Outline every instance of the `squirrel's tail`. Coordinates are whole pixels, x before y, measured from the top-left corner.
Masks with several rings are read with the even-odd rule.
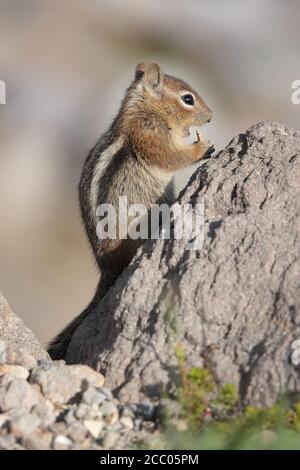
[[[113,284],[115,280],[116,276],[113,276],[112,273],[107,272],[103,272],[102,274],[95,293],[93,298],[87,307],[58,334],[48,345],[47,350],[52,360],[56,360],[65,359],[67,352],[69,344],[73,335],[77,329],[84,319],[88,316],[91,311],[95,309],[97,305],[104,296],[109,289]]]

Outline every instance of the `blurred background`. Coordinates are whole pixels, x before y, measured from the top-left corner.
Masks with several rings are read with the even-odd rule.
[[[93,294],[98,276],[81,223],[77,198],[77,186],[82,166],[88,151],[107,127],[116,112],[123,93],[133,76],[135,65],[142,61],[157,61],[166,72],[184,79],[197,88],[214,112],[213,120],[204,133],[213,141],[217,149],[224,147],[234,136],[256,122],[267,119],[278,120],[300,128],[300,107],[291,103],[291,82],[300,78],[300,2],[288,0],[181,0],[0,0],[0,79],[5,81],[7,89],[6,104],[0,104],[0,289],[16,312],[20,314],[44,344],[64,325],[84,308]],[[179,186],[184,184],[188,176],[187,172],[177,178]]]

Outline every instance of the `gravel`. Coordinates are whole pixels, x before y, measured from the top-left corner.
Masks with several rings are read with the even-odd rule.
[[[63,361],[52,361],[35,336],[19,317],[11,309],[2,294],[0,294],[0,449],[21,450],[21,449],[40,450],[50,449],[61,450],[73,449],[80,450],[111,448],[125,449],[134,447],[136,441],[146,440],[151,436],[156,424],[149,430],[149,423],[143,415],[147,407],[131,403],[121,404],[113,395],[112,391],[106,387],[104,376],[86,365],[68,365]]]
[[[129,403],[122,405],[104,385],[105,377],[84,365],[67,365],[62,361],[51,361],[42,359],[35,362],[33,368],[22,366],[18,364],[6,364],[0,366],[0,449],[21,449],[40,450],[53,449],[57,450],[82,449],[121,449],[134,447],[135,442],[149,439],[156,429],[154,418],[154,406],[147,403],[137,404]],[[149,428],[149,419],[152,424]]]

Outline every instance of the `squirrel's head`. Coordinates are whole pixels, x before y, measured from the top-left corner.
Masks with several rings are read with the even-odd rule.
[[[142,63],[137,65],[135,73],[135,92],[141,107],[146,109],[155,115],[159,116],[166,122],[169,129],[181,134],[184,138],[189,135],[189,127],[194,126],[201,126],[209,122],[212,117],[212,112],[198,93],[190,86],[182,80],[165,74],[161,70],[158,64],[155,63],[149,64]]]

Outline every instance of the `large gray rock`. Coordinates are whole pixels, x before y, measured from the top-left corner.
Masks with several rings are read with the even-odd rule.
[[[210,366],[219,382],[236,383],[244,403],[270,404],[284,391],[300,391],[300,376],[297,367],[300,346],[291,346],[300,336],[300,202],[299,197],[300,175],[300,132],[277,123],[265,122],[254,126],[232,140],[225,150],[215,155],[198,169],[181,196],[181,203],[205,203],[205,238],[203,248],[199,251],[187,250],[187,241],[162,240],[146,242],[111,290],[78,329],[72,338],[66,360],[71,363],[80,362],[99,368],[106,377],[107,384],[117,392],[122,400],[138,400],[145,396],[155,398],[167,386],[176,367],[175,348],[178,343],[185,349],[188,364]]]
[[[43,349],[38,340],[29,328],[26,327],[24,323],[10,308],[4,297],[0,291],[0,364],[18,364],[30,367],[34,367],[38,359],[49,359],[47,352]]]

